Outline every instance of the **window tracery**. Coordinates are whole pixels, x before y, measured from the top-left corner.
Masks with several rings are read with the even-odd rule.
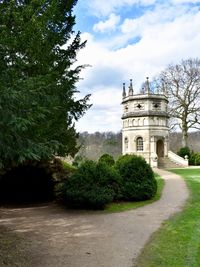
[[[136,150],[139,151],[143,151],[143,138],[142,137],[138,137],[136,140]]]

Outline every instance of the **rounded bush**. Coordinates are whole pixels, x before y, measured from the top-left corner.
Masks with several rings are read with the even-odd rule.
[[[111,202],[116,199],[120,196],[120,177],[116,170],[110,167],[104,163],[100,162],[97,163],[92,161],[87,160],[81,165],[73,175],[66,180],[64,188],[65,196],[65,201],[66,205],[76,208],[95,209],[104,209],[105,205]]]
[[[189,160],[189,164],[192,165],[197,165],[195,166],[200,165],[200,153],[191,153]]]
[[[189,159],[191,155],[191,152],[189,148],[190,147],[182,147],[182,149],[181,147],[177,153],[178,155],[184,158],[185,158],[186,154],[187,155]]]
[[[146,162],[143,158],[135,155],[124,155],[119,158],[116,162],[115,166],[116,168],[119,172],[121,176],[122,180],[122,189],[123,199],[126,200],[144,200],[151,199],[155,194],[157,190],[157,183],[155,179],[154,174],[150,166]]]
[[[107,154],[103,154],[99,159],[99,162],[101,162],[105,163],[110,166],[114,166],[115,162],[114,157],[111,155]]]

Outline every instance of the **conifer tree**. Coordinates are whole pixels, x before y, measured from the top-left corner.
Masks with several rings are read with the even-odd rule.
[[[80,32],[75,34],[73,30],[75,23],[75,17],[72,12],[77,0],[0,0],[0,118],[0,168],[11,167],[30,160],[35,160],[50,159],[53,155],[64,156],[68,154],[74,154],[76,151],[76,139],[77,135],[74,125],[74,121],[79,119],[89,107],[88,101],[89,95],[80,100],[76,100],[75,93],[77,92],[76,85],[79,79],[80,71],[85,66],[73,66],[76,61],[77,52],[85,46],[85,42],[81,42],[80,37]]]

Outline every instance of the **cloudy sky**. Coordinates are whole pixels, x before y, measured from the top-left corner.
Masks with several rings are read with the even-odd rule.
[[[137,92],[144,81],[146,76],[152,78],[166,67],[169,63],[177,63],[182,59],[186,59],[192,57],[200,57],[200,1],[193,0],[100,0],[79,0],[74,10],[76,17],[76,25],[75,30],[80,30],[82,33],[82,39],[87,41],[86,48],[79,52],[78,59],[78,64],[88,64],[92,66],[87,68],[80,75],[84,79],[77,84],[82,96],[89,93],[92,93],[91,99],[92,107],[80,121],[76,125],[77,130],[81,132],[86,131],[90,132],[101,131],[112,131],[117,132],[121,130],[121,121],[122,109],[121,105],[122,85],[125,81],[128,87],[130,78],[133,78],[134,91]]]

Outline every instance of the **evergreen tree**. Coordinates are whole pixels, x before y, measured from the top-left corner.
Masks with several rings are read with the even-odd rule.
[[[75,93],[77,93],[76,84],[79,79],[80,70],[85,66],[74,67],[77,53],[80,49],[84,47],[85,43],[80,41],[80,32],[74,34],[73,27],[75,23],[75,18],[72,13],[76,0],[0,0],[0,37],[0,168],[15,166],[28,160],[33,160],[50,159],[53,155],[64,156],[68,154],[73,154],[77,152],[76,145],[77,134],[74,125],[74,120],[78,120],[90,106],[87,103],[89,95],[80,100],[76,100]]]

